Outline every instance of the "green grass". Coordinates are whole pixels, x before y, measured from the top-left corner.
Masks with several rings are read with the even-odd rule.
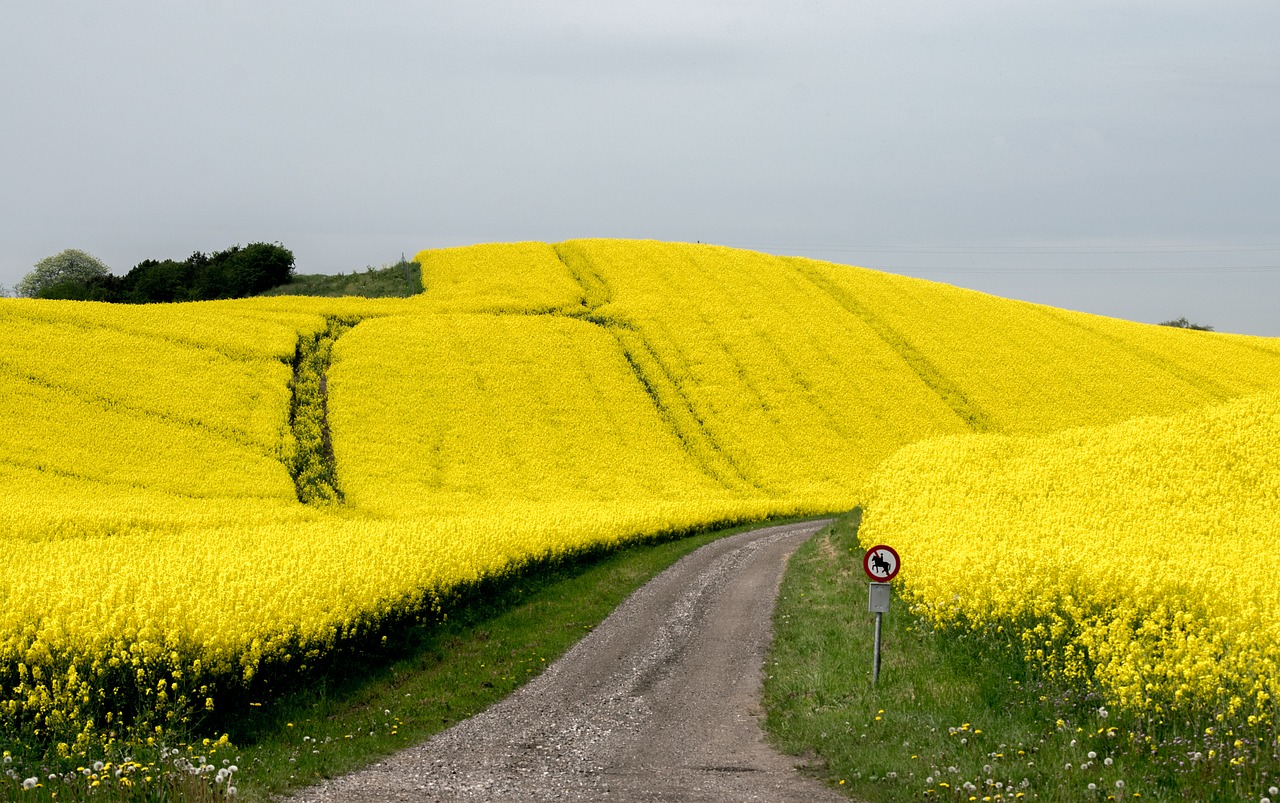
[[[321,274],[296,274],[290,282],[263,292],[262,296],[319,296],[326,297],[359,296],[372,298],[389,297],[407,297],[422,292],[421,266],[415,262],[402,260],[397,263],[378,268],[368,267],[364,272],[340,273],[335,275]]]
[[[866,801],[937,800],[1021,800],[1084,801],[1117,799],[1180,800],[1258,800],[1280,783],[1273,745],[1259,745],[1264,755],[1248,765],[1230,766],[1235,735],[1226,727],[1207,735],[1200,726],[1154,729],[1139,722],[1121,722],[1088,693],[1045,685],[1009,642],[935,631],[914,616],[896,595],[884,619],[881,678],[876,688],[871,681],[874,615],[868,612],[868,582],[862,570],[856,511],[816,535],[792,557],[775,612],[775,643],[766,665],[765,700],[769,737],[785,752],[808,757],[816,775]]]
[[[636,544],[623,549],[599,552],[556,564],[536,566],[524,574],[468,589],[451,605],[445,622],[411,626],[351,661],[345,675],[332,673],[312,687],[237,713],[223,722],[231,743],[221,747],[189,738],[178,755],[203,758],[217,768],[226,762],[239,768],[233,777],[241,801],[261,801],[322,779],[356,770],[476,714],[537,675],[611,613],[631,593],[681,557],[718,538],[756,527],[765,523]],[[0,800],[47,801],[58,791],[57,800],[225,800],[214,784],[171,773],[163,777],[147,769],[137,773],[138,783],[126,791],[104,778],[105,787],[90,792],[88,775],[75,775],[72,783],[47,781],[48,768],[37,770],[30,761],[12,766],[20,778],[36,773],[46,785],[25,793],[10,779],[0,778]],[[145,764],[162,764],[155,755],[160,747],[135,745],[120,751]],[[141,782],[148,772],[157,780]]]
[[[357,769],[480,712],[538,674],[598,624],[637,588],[686,554],[714,540],[750,528],[736,527],[653,544],[640,544],[591,560],[542,571],[500,585],[457,609],[443,626],[422,626],[407,634],[391,663],[294,696],[240,723],[231,740],[241,748],[240,798],[265,801],[269,795]]]

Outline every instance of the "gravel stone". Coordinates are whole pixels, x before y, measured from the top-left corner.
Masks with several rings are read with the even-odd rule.
[[[609,617],[542,674],[491,708],[369,768],[301,790],[288,800],[298,803],[421,801],[835,801],[848,799],[797,769],[798,759],[783,756],[765,743],[761,727],[762,662],[772,638],[771,617],[783,568],[789,555],[827,521],[769,527],[721,539],[690,554],[638,590]]]

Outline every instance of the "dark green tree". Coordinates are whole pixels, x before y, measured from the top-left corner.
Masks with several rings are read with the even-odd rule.
[[[1158,325],[1202,331],[1214,331],[1212,326],[1201,325],[1190,322],[1186,317],[1180,317],[1176,319],[1162,322]]]
[[[116,300],[128,303],[148,303],[182,301],[188,299],[188,270],[186,262],[146,260],[136,266],[121,280],[120,295]]]
[[[207,300],[247,297],[288,282],[294,272],[294,258],[291,251],[278,244],[254,243],[244,247],[238,246],[210,254],[195,252],[184,261],[164,260],[147,260],[134,267],[122,280],[116,300],[132,303],[144,303]]]

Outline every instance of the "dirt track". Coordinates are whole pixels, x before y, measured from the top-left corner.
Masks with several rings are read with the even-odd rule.
[[[300,791],[293,801],[529,801],[538,800],[701,801],[838,801],[846,798],[796,771],[795,762],[765,745],[760,725],[761,665],[771,637],[770,621],[780,576],[790,553],[826,522],[813,522],[760,529],[717,541],[689,555],[635,593],[602,624],[535,680],[492,708],[370,768]]]

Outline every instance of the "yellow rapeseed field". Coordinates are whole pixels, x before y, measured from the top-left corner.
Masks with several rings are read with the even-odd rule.
[[[1151,327],[1062,311],[856,268],[701,245],[588,240],[489,245],[421,252],[425,292],[410,299],[269,298],[140,307],[73,302],[0,299],[0,725],[73,753],[109,733],[154,734],[297,683],[335,651],[424,615],[460,586],[534,561],[641,537],[772,516],[839,511],[873,499],[872,518],[875,533],[907,546],[908,590],[931,599],[911,520],[879,512],[895,485],[883,475],[869,497],[871,472],[937,449],[996,449],[983,433],[1048,434],[1072,427],[1159,425],[1121,423],[1141,416],[1176,415],[1192,430],[1200,413],[1238,422],[1239,450],[1264,448],[1258,416],[1280,388],[1280,348],[1271,340]],[[1069,650],[1091,649],[1117,699],[1163,705],[1169,682],[1136,692],[1133,655],[1105,652],[1118,644],[1172,653],[1170,644],[1092,631],[1085,641],[1034,635],[1068,673],[1078,667]],[[1226,522],[1247,489],[1235,481],[1192,488],[1203,476],[1177,473],[1160,485],[1169,500],[1200,493]],[[1260,689],[1227,667],[1189,676],[1183,697],[1224,688]],[[1127,544],[1205,542],[1218,530],[1170,533],[1151,523],[1125,534]],[[961,507],[962,491],[945,484],[902,503],[904,510]],[[1102,488],[1096,508],[1111,521],[1157,521],[1152,506],[1122,517]],[[1074,563],[1051,563],[1056,575],[1094,590]],[[1142,600],[1200,590],[1150,582]],[[1146,605],[1133,628],[1164,626],[1158,609]],[[924,445],[884,463],[905,446],[948,436],[944,446]],[[977,615],[982,608],[941,606],[950,617]],[[1055,545],[1062,534],[1045,530],[1022,534]],[[967,477],[968,464],[948,462],[944,470]],[[1092,430],[1074,430],[1061,437],[1084,443]],[[1022,615],[991,610],[991,622]]]
[[[1007,634],[1019,640],[1028,660],[1073,683],[1097,684],[1108,705],[1162,718],[1171,712],[1222,715],[1255,723],[1273,721],[1280,672],[1280,554],[1276,541],[1280,510],[1280,396],[1270,392],[1168,418],[1142,418],[1106,427],[1075,429],[1040,437],[991,435],[939,439],[906,447],[878,469],[860,537],[866,545],[891,541],[903,557],[904,590],[916,610],[941,626]]]

